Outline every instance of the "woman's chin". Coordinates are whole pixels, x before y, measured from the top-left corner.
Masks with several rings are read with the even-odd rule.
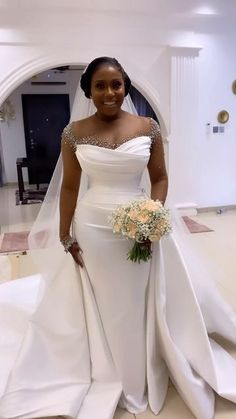
[[[119,115],[121,111],[121,107],[115,106],[107,106],[100,109],[98,109],[97,114],[100,118],[113,118]]]

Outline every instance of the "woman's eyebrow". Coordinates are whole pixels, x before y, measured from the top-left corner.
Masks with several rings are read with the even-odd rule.
[[[94,82],[104,82],[108,80],[105,79],[95,79]],[[122,80],[122,76],[120,78],[116,78],[110,80],[112,81],[115,81]]]

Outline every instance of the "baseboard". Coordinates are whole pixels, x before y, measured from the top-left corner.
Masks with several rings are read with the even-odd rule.
[[[227,205],[220,205],[205,207],[198,207],[197,209],[197,213],[212,212],[216,212],[220,214],[226,211],[236,210],[236,204],[231,204]]]
[[[177,204],[175,205],[176,209],[180,212],[182,216],[190,216],[197,215],[197,204],[195,203],[187,203],[183,204]]]
[[[18,183],[16,182],[9,182],[5,183],[1,186],[4,187],[14,187],[18,188]],[[26,182],[25,183],[26,185]]]
[[[196,203],[185,203],[181,204],[176,204],[175,207],[181,214],[181,215],[192,216],[196,215],[200,213],[211,212],[215,212],[220,214],[226,211],[231,211],[236,210],[236,204],[221,205],[217,205],[204,207],[198,207]]]

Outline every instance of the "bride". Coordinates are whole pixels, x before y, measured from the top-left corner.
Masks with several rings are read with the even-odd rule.
[[[69,418],[86,419],[112,419],[117,405],[136,415],[148,407],[157,415],[164,404],[169,377],[197,419],[212,419],[214,415],[214,392],[236,403],[236,361],[208,334],[216,333],[236,343],[236,316],[223,301],[206,277],[178,230],[168,237],[152,245],[152,258],[150,262],[132,263],[126,256],[130,246],[130,242],[113,234],[108,222],[108,217],[117,205],[147,195],[142,186],[142,177],[147,167],[151,183],[151,197],[165,202],[167,190],[167,177],[159,125],[150,118],[142,118],[124,111],[121,106],[130,86],[130,79],[116,59],[101,56],[91,62],[82,76],[81,87],[87,98],[91,98],[97,111],[91,116],[69,124],[63,132],[62,141],[63,176],[60,197],[60,242],[56,240],[57,200],[48,199],[42,209],[43,222],[31,232],[31,247],[36,247],[39,242],[42,248],[35,250],[41,266],[41,276],[30,281],[26,279],[8,285],[5,300],[2,304],[3,322],[1,333],[3,360],[0,407],[0,418],[5,419],[22,419],[61,415]],[[143,246],[151,246],[146,241]]]

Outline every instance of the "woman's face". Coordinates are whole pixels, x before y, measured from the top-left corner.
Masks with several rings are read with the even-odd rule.
[[[119,112],[124,99],[125,93],[125,89],[124,80],[122,75],[120,71],[115,67],[109,64],[104,64],[97,69],[94,73],[92,77],[91,84],[91,97],[98,112],[98,115],[103,116],[111,117],[116,116]]]

